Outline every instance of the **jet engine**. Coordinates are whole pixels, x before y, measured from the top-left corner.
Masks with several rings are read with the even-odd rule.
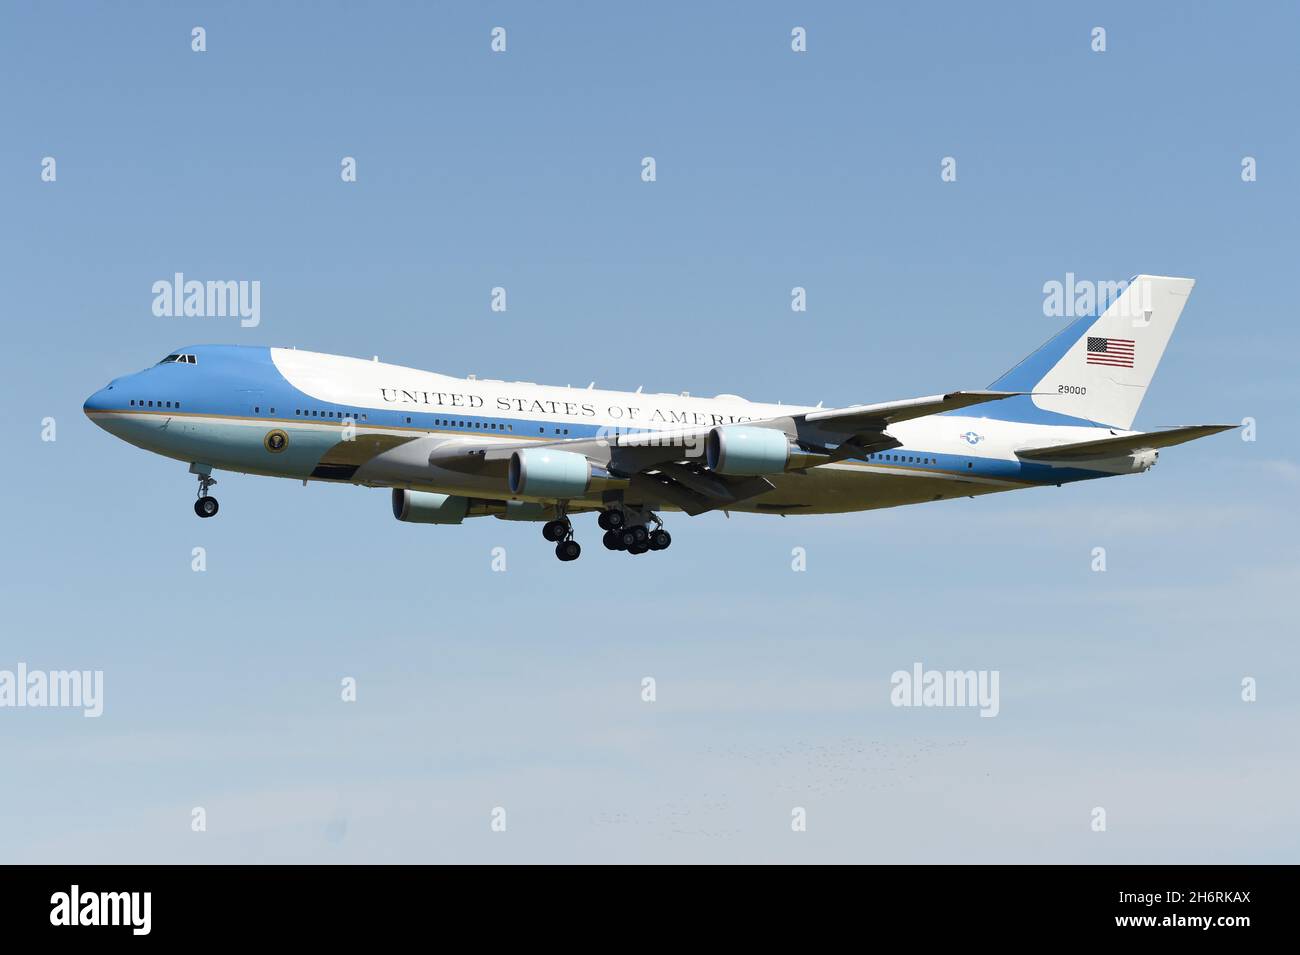
[[[511,493],[528,497],[563,499],[579,497],[587,492],[592,482],[592,471],[590,463],[584,455],[573,452],[540,448],[514,451],[511,456],[508,469],[508,486]]]
[[[466,497],[453,496],[440,493],[393,489],[392,494],[392,503],[394,516],[398,521],[431,524],[460,524],[465,517],[469,506],[469,501]]]
[[[758,476],[782,473],[788,469],[794,449],[784,432],[776,429],[739,425],[713,427],[706,438],[706,458],[709,468],[720,474],[732,476]]]

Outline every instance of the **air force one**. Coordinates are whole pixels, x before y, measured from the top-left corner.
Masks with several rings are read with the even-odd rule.
[[[144,371],[116,379],[85,401],[85,413],[101,428],[138,447],[188,463],[199,484],[195,512],[205,519],[217,514],[213,470],[391,488],[393,514],[402,522],[455,525],[474,515],[537,522],[562,562],[580,555],[570,517],[596,510],[605,548],[636,554],[666,549],[672,540],[657,512],[679,511],[692,516],[716,510],[786,515],[851,512],[1144,472],[1155,464],[1160,449],[1229,429],[1234,425],[1192,425],[1145,433],[1129,430],[1195,282],[1191,279],[1141,275],[1093,315],[1077,319],[987,389],[832,409],[751,402],[734,395],[643,394],[454,377],[373,361],[281,348],[217,345],[186,347]]]

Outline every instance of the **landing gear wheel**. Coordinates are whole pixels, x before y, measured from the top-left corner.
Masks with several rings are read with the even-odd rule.
[[[559,542],[556,547],[556,555],[558,559],[565,562],[575,560],[580,556],[581,548],[576,540],[568,539]]]
[[[613,530],[607,530],[603,536],[602,541],[606,549],[611,550],[621,550],[623,547],[621,534],[617,531]]]
[[[649,533],[647,529],[644,525],[638,525],[631,528],[630,529],[636,543],[641,545],[648,544],[649,538]]]
[[[638,543],[628,547],[628,553],[635,555],[647,553],[651,548],[648,543]]]
[[[606,531],[615,530],[619,530],[623,525],[625,521],[624,515],[621,510],[611,509],[602,512],[598,518],[598,524],[601,529]]]
[[[666,530],[658,529],[650,534],[649,541],[649,549],[657,551],[667,549],[671,543],[671,536]]]
[[[546,540],[552,542],[559,542],[569,535],[570,531],[569,521],[556,519],[545,523],[542,530],[543,535]]]
[[[217,500],[209,495],[209,490],[218,482],[210,475],[210,468],[197,465],[191,465],[191,472],[197,475],[199,487],[197,500],[194,505],[195,513],[201,518],[209,518],[217,514],[219,508]]]

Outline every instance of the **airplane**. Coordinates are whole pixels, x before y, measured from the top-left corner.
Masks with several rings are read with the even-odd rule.
[[[83,410],[96,425],[137,447],[187,463],[199,484],[194,510],[202,519],[217,515],[214,470],[391,489],[393,515],[401,522],[454,525],[477,515],[536,522],[562,562],[581,555],[570,517],[595,510],[606,548],[636,555],[667,549],[672,539],[658,512],[674,511],[693,516],[713,511],[787,515],[854,512],[1145,472],[1155,464],[1161,449],[1236,427],[1219,423],[1136,432],[1130,428],[1195,282],[1189,278],[1138,275],[1090,315],[1076,319],[986,389],[836,408],[756,403],[734,395],[647,394],[454,377],[386,363],[279,347],[207,345],[179,349],[148,369],[116,379],[87,399]]]

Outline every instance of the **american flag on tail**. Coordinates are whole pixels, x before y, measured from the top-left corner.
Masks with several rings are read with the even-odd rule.
[[[1088,336],[1087,340],[1086,355],[1086,363],[1091,364],[1130,368],[1134,367],[1135,347],[1135,340]]]

